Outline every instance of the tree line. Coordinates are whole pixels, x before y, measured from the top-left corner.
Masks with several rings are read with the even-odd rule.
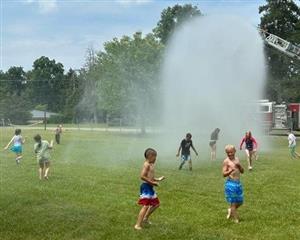
[[[0,71],[0,118],[8,118],[15,124],[25,123],[31,118],[29,110],[36,109],[60,113],[53,121],[60,122],[76,122],[80,121],[99,122],[104,122],[108,119],[120,118],[126,124],[140,125],[143,129],[149,122],[157,122],[162,103],[161,98],[161,79],[160,70],[162,63],[164,51],[173,32],[184,22],[195,17],[204,17],[198,7],[190,4],[169,6],[161,12],[161,17],[151,33],[145,34],[137,32],[130,36],[124,36],[120,38],[115,38],[105,43],[103,51],[98,51],[92,48],[88,48],[85,64],[81,69],[73,69],[65,70],[63,64],[44,56],[35,60],[30,71],[25,71],[22,67],[12,66],[6,72]],[[265,96],[271,100],[279,102],[300,102],[299,63],[273,49],[265,47],[268,72],[268,77],[265,90]],[[265,4],[257,9],[261,15],[259,27],[296,44],[300,42],[300,9],[295,2],[287,0],[276,1],[272,0],[267,0]]]

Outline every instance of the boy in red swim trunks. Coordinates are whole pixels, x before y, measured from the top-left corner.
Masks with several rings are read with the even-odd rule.
[[[160,203],[154,190],[153,187],[159,185],[158,182],[163,180],[164,176],[157,178],[154,177],[154,166],[157,156],[157,152],[151,148],[147,148],[144,154],[145,160],[141,173],[141,178],[143,182],[140,187],[140,197],[138,203],[139,205],[143,205],[139,213],[136,225],[133,227],[137,230],[142,230],[142,224],[145,223],[151,224],[148,219],[151,214],[158,208]]]

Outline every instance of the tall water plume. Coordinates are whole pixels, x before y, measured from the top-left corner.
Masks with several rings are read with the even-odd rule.
[[[256,28],[239,17],[227,16],[204,16],[187,23],[178,30],[170,41],[166,54],[162,74],[163,80],[164,116],[164,128],[168,137],[168,145],[178,144],[179,138],[184,137],[185,132],[191,132],[195,143],[201,148],[209,149],[208,144],[210,133],[217,127],[221,129],[220,136],[221,147],[228,143],[237,145],[246,130],[252,130],[253,134],[260,140],[262,135],[261,122],[257,113],[257,101],[262,98],[265,76],[265,64],[263,52],[263,42]]]

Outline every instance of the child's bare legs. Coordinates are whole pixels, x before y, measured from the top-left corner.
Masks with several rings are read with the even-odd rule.
[[[192,171],[192,160],[191,159],[188,161],[189,165],[189,170]]]
[[[22,154],[21,153],[17,153],[16,156],[16,163],[19,164],[21,159],[22,159]]]
[[[231,216],[237,224],[239,222],[239,218],[238,216],[237,209],[243,204],[237,203],[232,203],[230,207],[229,214],[228,212],[229,217],[226,217],[229,219]]]
[[[253,150],[253,158],[256,160],[254,161],[258,160],[258,157],[257,150]]]
[[[44,165],[44,170],[45,170],[44,174],[44,178],[47,179],[48,179],[48,174],[50,165],[49,162],[45,162]]]
[[[137,230],[143,229],[142,228],[142,226],[141,226],[146,214],[151,207],[152,206],[147,205],[149,206],[143,206],[140,211],[138,217],[136,225],[133,227]],[[154,211],[153,209],[152,213]]]
[[[179,170],[181,170],[186,161],[184,160],[183,160],[180,165],[179,168]]]
[[[39,171],[39,179],[42,180],[43,174],[43,167],[40,166]]]
[[[248,168],[250,170],[252,170],[252,154],[248,149],[244,150],[246,151],[247,158]]]
[[[159,204],[158,204],[154,206],[150,206],[147,211],[145,215],[143,220],[144,222],[148,222],[149,217],[159,206]]]
[[[216,160],[216,145],[213,145],[211,148],[211,159],[212,161]]]

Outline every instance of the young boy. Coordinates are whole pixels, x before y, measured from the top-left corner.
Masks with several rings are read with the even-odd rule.
[[[53,147],[53,142],[51,139],[50,145],[47,140],[42,140],[41,136],[38,134],[34,136],[34,141],[36,142],[34,145],[34,150],[36,154],[38,163],[39,163],[39,178],[41,181],[44,176],[44,179],[48,180],[48,176],[50,164],[50,149],[54,148]]]
[[[192,137],[191,133],[187,133],[186,136],[186,138],[182,140],[180,146],[176,155],[178,157],[180,154],[181,151],[181,163],[179,167],[179,169],[180,171],[187,160],[189,163],[189,168],[191,172],[192,170],[192,164],[190,152],[190,148],[192,148],[196,155],[198,156],[198,154],[193,145],[193,143],[191,139]]]
[[[236,150],[234,146],[232,145],[228,145],[225,147],[225,151],[227,155],[227,157],[223,163],[223,167],[222,171],[224,177],[227,177],[224,190],[225,190],[225,196],[227,201],[230,205],[228,212],[227,219],[233,218],[236,223],[240,222],[239,221],[239,218],[237,213],[237,209],[243,204],[243,190],[242,185],[240,182],[240,176],[244,171],[244,170],[240,163],[239,159],[235,156]]]
[[[146,223],[151,224],[148,219],[151,214],[158,208],[160,203],[154,190],[152,186],[159,186],[158,182],[163,180],[164,176],[157,178],[154,177],[154,166],[157,156],[157,152],[151,148],[147,148],[144,154],[145,160],[141,173],[140,178],[144,181],[140,187],[140,197],[138,203],[139,205],[143,205],[139,213],[136,225],[133,227],[137,230],[142,230],[142,223]]]
[[[293,135],[291,128],[288,132],[288,141],[289,145],[288,146],[290,150],[291,157],[294,158],[300,157],[299,153],[298,153],[294,150],[296,150],[296,138],[294,134]]]
[[[62,132],[62,125],[61,124],[56,126],[58,127],[55,129],[55,140],[57,144],[60,144],[60,139]]]

